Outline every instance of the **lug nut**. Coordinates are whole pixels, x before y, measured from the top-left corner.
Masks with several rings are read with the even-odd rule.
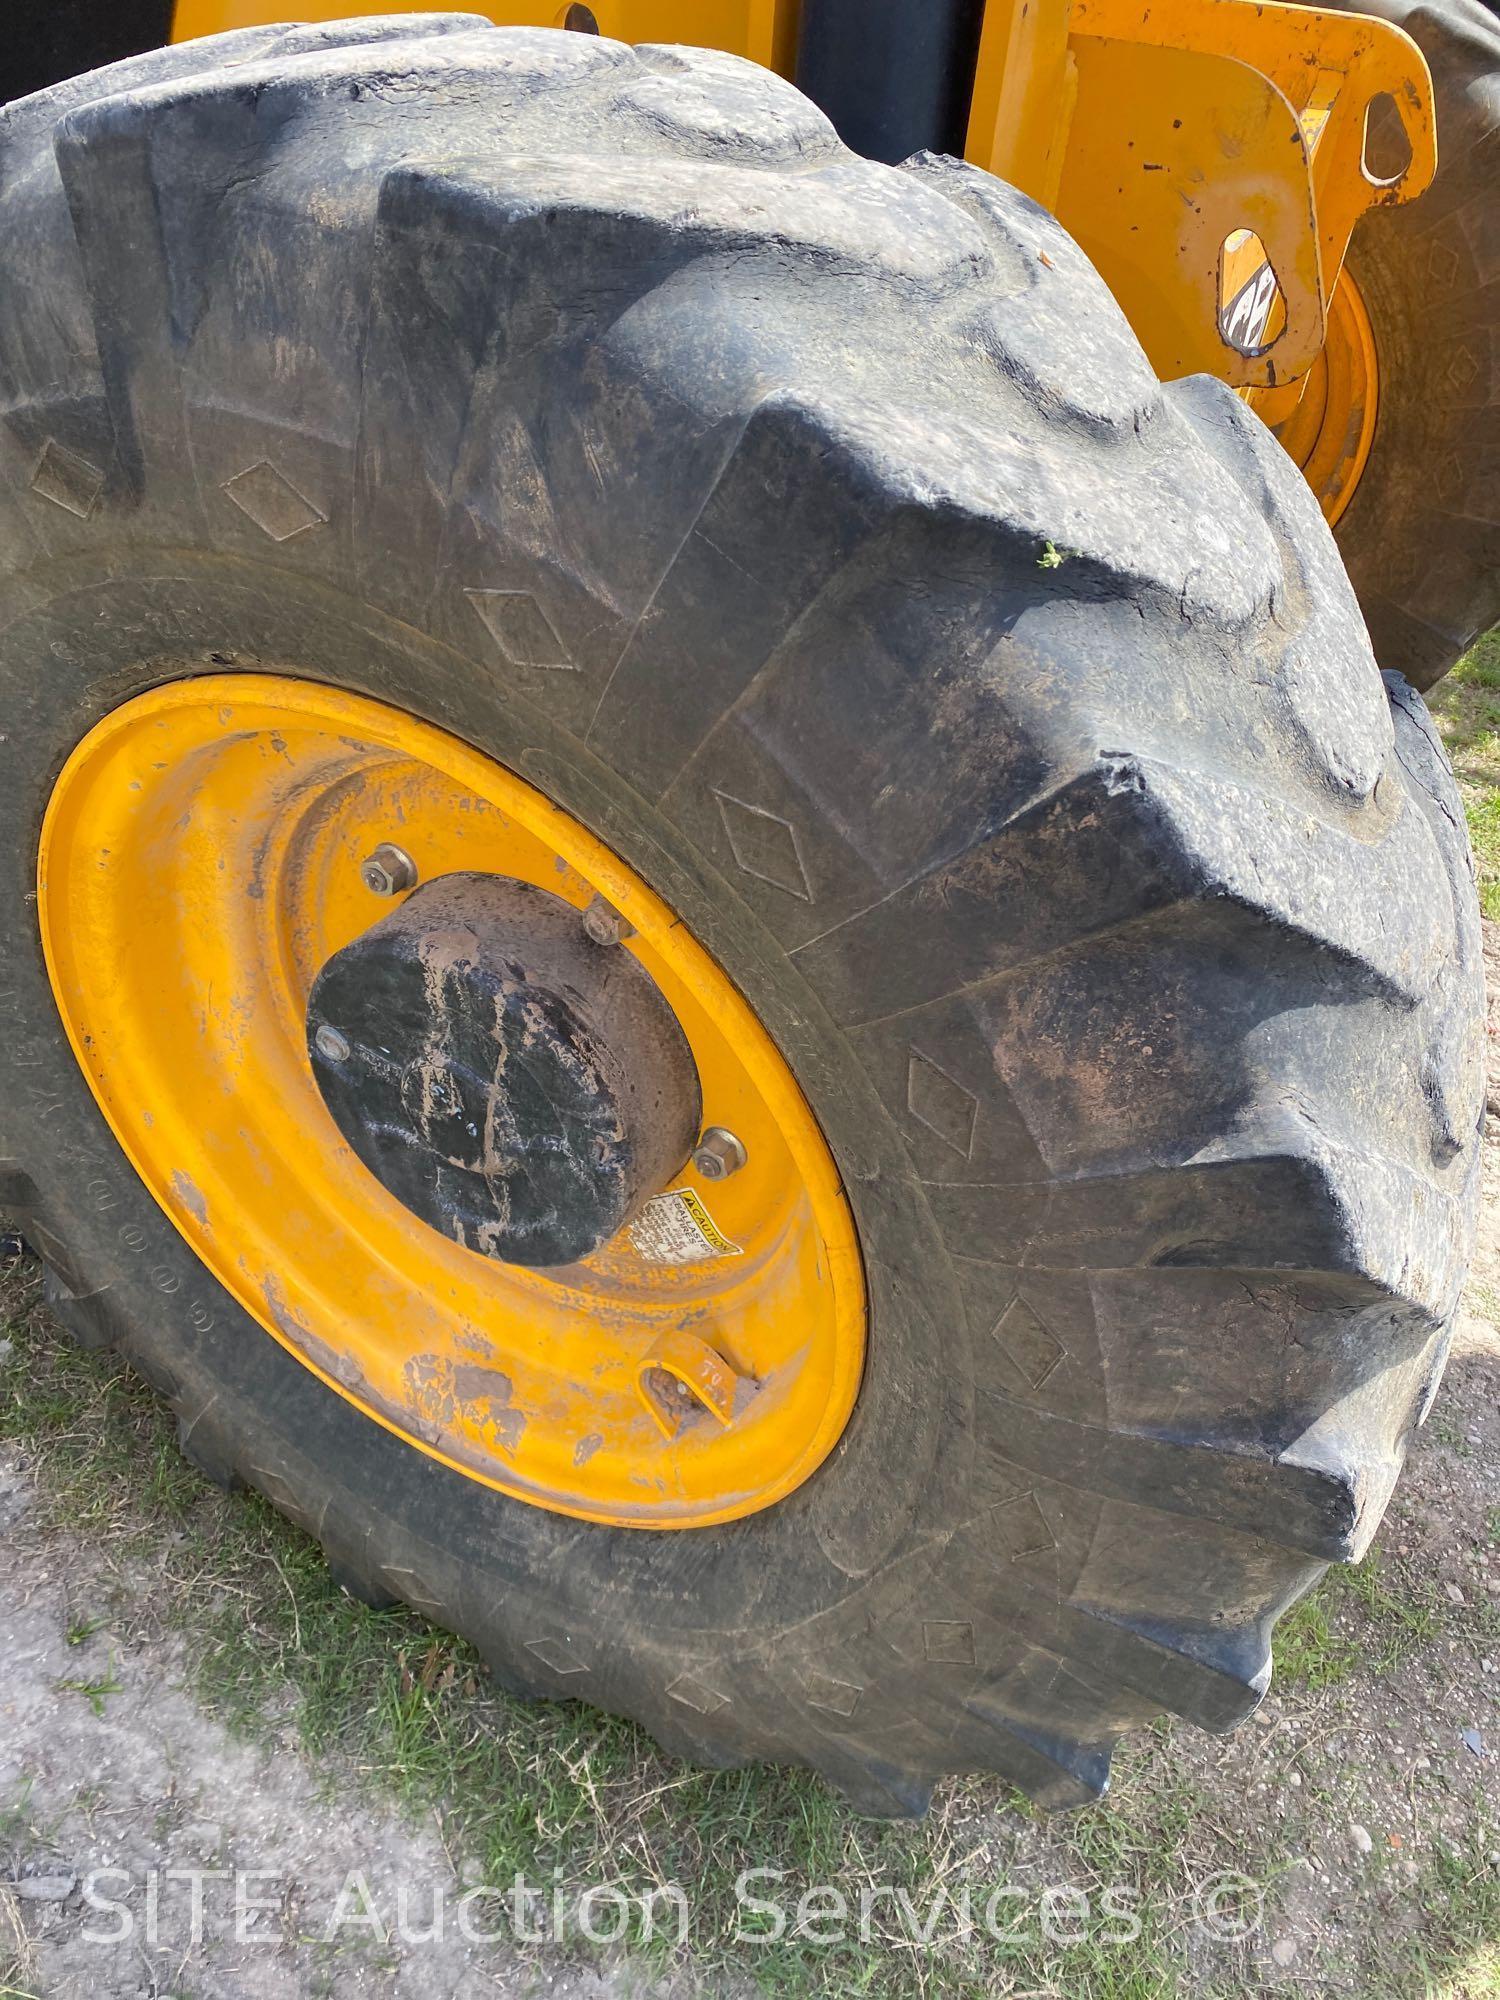
[[[351,1044],[343,1033],[331,1025],[323,1024],[315,1032],[314,1041],[317,1051],[329,1061],[341,1063],[347,1060],[351,1053]]]
[[[583,928],[590,940],[601,946],[617,945],[634,933],[634,928],[602,897],[596,895],[583,912]]]
[[[392,843],[381,843],[361,865],[360,874],[365,887],[374,894],[388,896],[405,893],[416,886],[419,876],[416,864],[404,850]]]
[[[727,1178],[746,1165],[747,1151],[737,1136],[725,1128],[709,1127],[704,1130],[691,1156],[691,1165],[701,1178],[712,1181],[719,1181]]]

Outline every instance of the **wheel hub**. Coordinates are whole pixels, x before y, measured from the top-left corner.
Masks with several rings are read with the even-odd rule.
[[[539,1268],[571,1264],[603,1246],[683,1166],[699,1129],[702,1097],[690,1049],[658,987],[635,957],[589,938],[574,906],[540,888],[502,876],[451,874],[418,888],[397,910],[329,958],[313,986],[307,1015],[308,1049],[322,1098],[357,1157],[413,1214],[451,1240],[504,1262]]]

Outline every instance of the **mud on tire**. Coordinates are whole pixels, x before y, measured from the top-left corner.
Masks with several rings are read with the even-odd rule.
[[[925,156],[896,171],[857,161],[788,85],[729,57],[433,17],[238,33],[139,59],[13,105],[0,119],[0,702],[0,845],[6,855],[0,1190],[48,1261],[64,1324],[124,1349],[174,1403],[185,1452],[223,1483],[250,1482],[321,1539],[341,1579],[469,1634],[508,1686],[626,1712],[686,1757],[810,1763],[865,1811],[914,1812],[945,1771],[989,1768],[1055,1805],[1097,1794],[1117,1735],[1165,1708],[1215,1729],[1245,1716],[1267,1686],[1273,1622],[1328,1564],[1364,1550],[1442,1367],[1476,1197],[1480,968],[1471,866],[1450,773],[1417,696],[1378,673],[1332,540],[1292,464],[1231,392],[1203,379],[1162,388],[1092,268],[1043,211],[975,169]],[[39,953],[33,895],[38,821],[61,760],[98,716],[153,683],[238,668],[304,673],[394,702],[464,735],[584,819],[675,906],[758,1009],[815,1104],[856,1206],[873,1313],[868,1377],[842,1447],[794,1496],[748,1520],[680,1535],[586,1526],[510,1501],[398,1442],[318,1381],[220,1291],[131,1175],[66,1047]],[[530,608],[509,623],[480,615],[493,591]]]

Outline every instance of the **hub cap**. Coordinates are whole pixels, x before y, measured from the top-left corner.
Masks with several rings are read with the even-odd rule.
[[[701,1098],[691,1052],[659,988],[631,954],[590,942],[575,906],[526,882],[456,873],[417,890],[400,909],[333,955],[314,982],[308,1015],[308,1051],[323,1099],[358,1158],[414,1215],[472,1251],[530,1267],[567,1265],[600,1250],[684,1164],[700,1126]]]
[[[120,707],[82,742],[59,777],[44,825],[38,888],[44,947],[63,1022],[101,1108],[153,1196],[223,1286],[308,1368],[386,1427],[465,1474],[546,1508],[597,1521],[662,1528],[730,1520],[766,1507],[808,1478],[843,1432],[862,1370],[865,1306],[854,1227],[833,1161],[790,1072],[747,1004],[673,913],[618,857],[531,787],[446,734],[379,704],[298,680],[225,675],[171,684]],[[745,1163],[718,1180],[697,1171],[702,1127],[734,1136]],[[411,861],[417,888],[372,888],[361,870],[382,844]]]

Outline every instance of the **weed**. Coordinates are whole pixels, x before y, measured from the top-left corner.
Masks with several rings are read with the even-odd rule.
[[[54,1682],[54,1691],[76,1693],[86,1700],[97,1719],[104,1719],[106,1698],[123,1691],[123,1685],[111,1670],[108,1675],[91,1679],[63,1678]]]

